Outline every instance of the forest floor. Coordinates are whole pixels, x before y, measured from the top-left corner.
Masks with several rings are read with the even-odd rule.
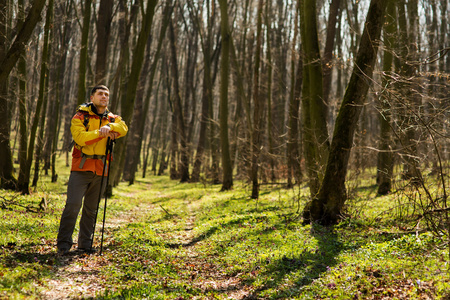
[[[44,176],[42,185],[26,196],[3,190],[0,197],[0,281],[0,299],[344,299],[449,299],[450,279],[448,268],[448,249],[441,248],[442,242],[408,214],[406,209],[398,210],[399,196],[376,197],[374,186],[362,183],[348,203],[347,218],[336,226],[303,225],[300,213],[307,199],[307,187],[286,189],[281,185],[263,185],[259,200],[249,199],[250,187],[238,181],[232,191],[219,192],[220,186],[203,183],[177,183],[166,176],[139,178],[134,185],[120,184],[108,202],[102,255],[96,254],[89,255],[78,253],[75,246],[67,256],[56,255],[55,239],[64,202],[67,177],[63,177],[63,182],[51,183]],[[94,247],[100,248],[103,209],[100,209]],[[44,210],[38,210],[39,203],[47,203]]]

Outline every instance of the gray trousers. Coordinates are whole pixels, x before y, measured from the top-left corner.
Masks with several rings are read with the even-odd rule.
[[[87,249],[91,247],[91,241],[93,237],[93,231],[97,210],[102,176],[99,176],[92,172],[80,171],[72,171],[69,178],[67,193],[67,199],[65,207],[61,217],[59,230],[57,238],[57,245],[58,249],[70,249],[73,244],[72,236],[74,231],[78,215],[81,208],[83,205],[82,213],[79,225],[80,226],[78,238],[78,248],[83,248]],[[103,178],[102,196],[106,186],[106,177]]]

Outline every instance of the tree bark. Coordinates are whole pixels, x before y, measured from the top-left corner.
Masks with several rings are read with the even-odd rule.
[[[261,62],[262,34],[262,18],[263,0],[259,0],[257,12],[257,24],[255,62],[255,66],[253,76],[253,113],[254,111],[253,120],[253,130],[251,148],[252,156],[251,173],[252,189],[251,198],[256,200],[259,196],[259,185],[258,180],[259,162],[261,145],[262,127],[263,113],[264,109],[263,105],[263,101],[260,95],[260,66]]]
[[[44,38],[41,65],[39,88],[39,93],[37,102],[32,126],[30,130],[30,139],[28,144],[27,157],[26,165],[23,167],[24,172],[19,175],[18,185],[17,188],[21,193],[28,194],[29,192],[29,187],[31,167],[34,156],[34,152],[36,135],[40,119],[42,106],[44,105],[45,99],[45,90],[47,78],[48,70],[48,43],[49,37],[50,25],[52,21],[53,7],[53,3],[50,3],[47,12],[45,27],[44,32]],[[43,113],[45,116],[45,111]]]
[[[140,79],[139,90],[133,115],[133,119],[130,125],[130,132],[134,137],[127,148],[127,157],[124,172],[124,179],[130,181],[131,185],[134,181],[135,175],[142,146],[142,142],[144,134],[145,126],[147,124],[146,119],[150,105],[150,101],[152,94],[154,80],[162,46],[165,38],[166,30],[170,20],[173,9],[173,6],[171,2],[167,2],[163,14],[163,19],[157,46],[155,53],[151,56],[150,38],[147,47],[147,54],[145,60],[144,65]],[[144,100],[144,90],[147,83],[147,94]],[[125,175],[126,171],[130,174]]]
[[[45,132],[50,133],[50,127],[46,126],[46,121],[48,118],[54,119],[55,123],[55,128],[57,120],[54,114],[47,114],[47,109],[49,101],[49,84],[52,79],[50,75],[50,69],[49,64],[51,53],[51,46],[50,39],[53,28],[53,11],[54,1],[50,0],[47,9],[46,20],[44,30],[44,40],[43,53],[46,53],[46,58],[43,57],[41,67],[45,70],[40,74],[45,76],[44,87],[44,97],[42,113],[40,115],[39,126],[39,130],[37,138],[36,153],[34,158],[35,160],[35,170],[32,183],[32,187],[36,187],[38,182],[41,163],[41,161],[46,161],[49,163],[48,159],[44,157],[46,149],[49,155],[50,154],[51,144],[45,145],[44,134]]]
[[[98,13],[97,26],[97,52],[96,59],[95,80],[94,78],[95,84],[106,84],[106,71],[110,36],[113,7],[114,1],[112,0],[101,0]]]
[[[221,56],[221,66],[220,70],[221,72],[220,95],[220,136],[222,155],[222,162],[223,174],[221,191],[232,190],[233,184],[232,167],[229,147],[228,130],[228,98],[229,76],[229,58],[231,37],[231,33],[229,27],[228,9],[227,0],[219,0],[219,3],[221,15],[221,35],[222,39]]]
[[[385,91],[381,94],[380,113],[379,117],[380,127],[380,143],[377,166],[377,173],[378,195],[386,195],[391,191],[393,171],[393,159],[392,146],[393,142],[391,134],[391,108],[389,95],[389,91]],[[384,30],[384,38],[387,48],[384,52],[383,63],[383,72],[382,89],[389,89],[389,77],[392,70],[393,60],[393,51],[395,42],[396,22],[396,9],[395,2],[389,1],[386,11],[386,24]]]
[[[23,25],[15,38],[13,43],[7,52],[3,57],[0,62],[0,82],[5,82],[7,79],[11,71],[24,51],[27,43],[30,38],[37,23],[41,17],[41,13],[45,4],[46,0],[37,0],[33,2],[32,7],[31,7]],[[1,137],[3,132],[0,132]],[[1,104],[0,107],[4,107]]]
[[[387,0],[371,0],[354,68],[337,117],[332,141],[324,178],[318,195],[305,207],[303,214],[304,222],[318,222],[325,225],[336,224],[340,217],[341,211],[346,200],[345,180],[347,172],[349,156],[357,123],[369,88],[369,84],[373,74],[373,69],[377,58],[378,46],[382,28]]]
[[[402,146],[406,149],[403,166],[403,177],[415,184],[419,184],[422,177],[421,171],[416,158],[418,154],[417,141],[417,133],[409,106],[417,110],[421,101],[415,85],[418,83],[411,80],[405,80],[397,84],[400,93],[405,95],[406,102],[401,112],[400,117],[404,126],[402,129],[401,138]],[[400,65],[397,66],[397,71],[404,78],[413,79],[417,70],[415,65],[409,62],[416,62],[418,58],[417,48],[418,20],[418,14],[417,10],[418,4],[417,0],[412,0],[407,3],[403,0],[398,1],[398,24],[400,45]],[[408,5],[408,21],[406,17],[405,4]]]
[[[324,52],[322,65],[323,75],[323,98],[325,103],[329,106],[329,95],[331,87],[332,79],[332,74],[333,67],[332,56],[335,42],[337,18],[339,14],[339,11],[341,0],[332,0],[329,9],[329,16],[328,20],[327,29],[326,42]]]
[[[205,2],[207,7],[206,36],[202,35],[202,30],[200,28],[200,19],[198,15],[194,15],[194,24],[197,24],[203,53],[203,58],[204,66],[203,75],[202,98],[199,135],[196,153],[191,178],[191,182],[196,182],[200,181],[200,173],[204,158],[204,154],[206,145],[207,131],[208,125],[212,116],[208,115],[210,110],[209,105],[212,101],[212,93],[213,85],[211,77],[211,71],[212,57],[211,53],[212,31],[212,26],[210,10],[210,1]],[[195,14],[195,9],[191,7],[192,14]]]
[[[182,102],[180,94],[181,92],[179,85],[178,78],[179,78],[178,69],[177,54],[176,49],[175,34],[173,26],[173,22],[171,20],[169,30],[170,28],[170,39],[171,61],[171,66],[173,86],[173,100],[174,112],[176,119],[172,120],[177,122],[177,132],[179,137],[179,141],[181,149],[180,165],[179,172],[180,178],[180,182],[189,182],[189,152],[186,128],[185,119],[184,119]]]
[[[303,77],[302,72],[303,65],[302,64],[301,51],[300,54],[299,64],[297,67],[297,72],[293,72],[296,68],[296,63],[295,47],[297,43],[299,15],[299,1],[297,1],[295,17],[294,32],[292,47],[291,68],[292,72],[291,79],[291,93],[289,98],[288,115],[288,135],[286,151],[287,149],[287,166],[288,170],[287,179],[287,184],[288,188],[292,188],[294,185],[292,181],[293,177],[298,184],[300,181],[301,176],[300,159],[300,153],[298,137],[299,137],[299,111]]]
[[[7,189],[15,189],[16,187],[17,181],[13,173],[14,171],[13,166],[12,155],[10,145],[10,120],[8,112],[8,109],[10,105],[8,99],[8,78],[11,70],[10,69],[1,81],[0,79],[0,113],[2,116],[6,116],[6,122],[0,122],[0,187]],[[9,20],[8,15],[6,12],[8,6],[7,1],[0,1],[0,11],[2,12],[0,15],[0,58],[6,57],[7,49],[9,41],[8,25]],[[0,70],[2,69],[3,63],[0,66]]]
[[[316,8],[314,0],[299,0],[304,5],[301,5],[301,38],[304,55],[303,72],[302,105],[303,139],[306,166],[309,178],[309,185],[311,196],[314,197],[319,190],[321,181],[324,173],[329,151],[329,140],[326,120],[327,110],[325,103],[323,101],[322,72],[318,37],[317,33]]]
[[[142,63],[148,38],[149,38],[153,21],[157,0],[148,0],[146,6],[146,11],[143,17],[143,24],[133,51],[132,63],[130,71],[127,77],[122,84],[122,89],[126,92],[122,95],[121,106],[121,116],[126,123],[130,124],[133,117],[133,113],[135,102],[136,94],[142,67]],[[111,166],[111,186],[116,186],[119,182],[121,173],[120,171],[125,162],[125,152],[128,135],[117,141],[115,149],[115,158],[116,162]]]
[[[90,23],[91,13],[92,0],[85,0],[84,4],[83,19],[80,55],[79,62],[78,84],[77,103],[79,105],[83,103],[87,102],[86,95],[87,97],[86,84],[86,74],[87,68],[88,50],[88,46],[89,32],[91,25]]]
[[[27,68],[24,54],[19,58],[18,67],[18,71],[20,75],[19,82],[19,130],[20,134],[18,159],[19,161],[19,178],[25,175],[27,163],[28,136],[27,103]],[[19,6],[19,15],[24,15],[24,5],[23,0],[18,2]],[[18,27],[23,26],[23,23],[19,17]],[[22,24],[19,25],[20,21]]]

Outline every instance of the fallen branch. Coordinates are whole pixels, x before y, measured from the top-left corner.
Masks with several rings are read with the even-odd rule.
[[[164,212],[169,216],[171,217],[174,215],[170,213],[161,205],[159,205]]]
[[[9,199],[5,198],[7,197],[0,196],[0,198],[4,200],[1,202],[0,207],[3,209],[11,209],[8,207],[13,206],[15,206],[23,208],[28,212],[37,213],[45,212],[47,207],[47,202],[45,198],[46,197],[43,197],[39,204],[39,207],[35,207],[30,205],[23,205],[14,200],[19,196],[14,196],[13,198]]]

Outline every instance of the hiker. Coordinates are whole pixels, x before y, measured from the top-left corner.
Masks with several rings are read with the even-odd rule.
[[[99,202],[99,194],[104,192],[106,185],[106,180],[102,180],[102,174],[104,170],[104,166],[107,162],[106,153],[107,141],[127,135],[128,128],[121,117],[110,112],[107,107],[109,100],[109,89],[103,85],[97,85],[91,91],[90,102],[80,105],[71,121],[71,132],[75,145],[73,150],[71,172],[68,183],[66,204],[61,217],[57,241],[58,254],[63,255],[67,254],[74,243],[72,237],[78,215],[81,207],[83,206],[81,218],[79,223],[78,250],[86,252],[96,251],[92,247],[93,230]],[[105,171],[104,176],[108,175]]]

